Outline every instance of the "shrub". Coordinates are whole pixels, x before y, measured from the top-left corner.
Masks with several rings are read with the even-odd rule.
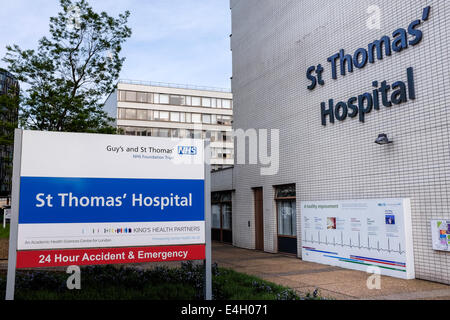
[[[81,290],[68,290],[66,284],[68,275],[62,272],[40,271],[18,271],[16,278],[16,298],[25,300],[40,299],[48,299],[53,300],[57,299],[68,300],[80,299],[87,300],[101,300],[105,299],[114,300],[124,299],[129,300],[168,300],[172,299],[183,300],[203,300],[204,266],[190,262],[185,262],[178,268],[157,267],[147,270],[134,267],[96,266],[83,267],[81,273]],[[292,290],[263,280],[256,277],[221,268],[215,263],[212,267],[213,283],[213,299],[218,300],[293,300],[320,299],[318,289],[302,298]],[[0,277],[0,294],[5,292],[6,284],[5,277]]]

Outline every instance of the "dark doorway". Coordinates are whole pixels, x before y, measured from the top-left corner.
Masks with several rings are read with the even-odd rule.
[[[212,217],[212,239],[220,242],[232,244],[232,191],[228,192],[214,192],[211,197],[212,205],[211,211]]]
[[[264,234],[263,211],[263,189],[261,188],[255,188],[253,189],[254,195],[254,199],[255,221],[255,249],[263,251],[264,249]]]
[[[277,215],[278,243],[278,251],[295,255],[297,255],[297,230],[296,225],[297,221],[296,216],[296,188],[294,183],[290,185],[279,186],[275,187],[275,196]]]

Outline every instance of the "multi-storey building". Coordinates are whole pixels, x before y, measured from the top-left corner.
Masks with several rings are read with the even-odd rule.
[[[6,197],[10,196],[11,192],[12,165],[13,151],[13,144],[2,143],[0,146],[0,197]],[[13,128],[17,126],[18,118],[18,106],[10,105],[8,106],[0,104],[0,121],[5,125],[2,125],[0,134],[5,137],[14,135]],[[4,69],[0,69],[0,95],[18,95],[20,90],[18,81],[13,75]]]
[[[261,128],[279,130],[279,171],[271,175],[261,175],[261,168],[266,165],[235,164],[231,182],[221,175],[218,180],[230,182],[228,186],[219,185],[214,191],[233,190],[232,203],[233,244],[240,247],[275,252],[290,252],[301,258],[307,256],[312,243],[300,230],[313,227],[325,234],[328,226],[307,220],[302,202],[360,199],[411,199],[412,226],[407,232],[413,239],[415,277],[450,284],[450,251],[436,250],[432,238],[439,237],[450,246],[450,228],[436,235],[432,230],[433,220],[448,221],[440,226],[450,226],[450,133],[449,103],[450,63],[448,58],[450,34],[447,30],[450,13],[450,1],[326,0],[291,1],[287,0],[231,0],[233,69],[232,84],[235,109],[233,127],[242,129]],[[391,223],[380,214],[380,232],[388,237]],[[370,219],[363,221],[365,228],[372,228]],[[334,242],[333,238],[322,238],[325,243]],[[356,209],[355,216],[358,222],[359,213]],[[351,227],[340,221],[345,228]]]
[[[213,170],[233,165],[234,161],[234,148],[232,134],[233,104],[231,90],[224,89],[156,83],[152,82],[141,82],[120,80],[115,91],[110,95],[105,104],[105,109],[110,116],[116,119],[116,125],[121,132],[126,135],[184,138],[209,138],[211,142],[211,166]]]

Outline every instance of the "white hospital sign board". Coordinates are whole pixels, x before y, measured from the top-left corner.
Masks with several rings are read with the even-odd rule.
[[[205,256],[205,180],[204,140],[178,140],[174,139],[109,135],[23,131],[21,135],[20,188],[18,205],[17,268],[72,265],[125,263],[182,260],[202,260]]]

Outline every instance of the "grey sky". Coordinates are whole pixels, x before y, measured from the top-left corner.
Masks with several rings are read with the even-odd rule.
[[[131,12],[129,24],[133,31],[133,35],[124,46],[122,54],[126,59],[121,75],[121,79],[144,80],[230,88],[231,56],[229,38],[231,31],[231,20],[228,0],[87,0],[98,11],[105,11],[114,16],[126,10]],[[0,15],[0,58],[4,57],[6,44],[17,44],[23,49],[35,49],[39,39],[48,33],[49,18],[59,13],[59,0],[16,0],[12,1],[2,0]],[[1,67],[6,67],[5,62],[0,62]]]

